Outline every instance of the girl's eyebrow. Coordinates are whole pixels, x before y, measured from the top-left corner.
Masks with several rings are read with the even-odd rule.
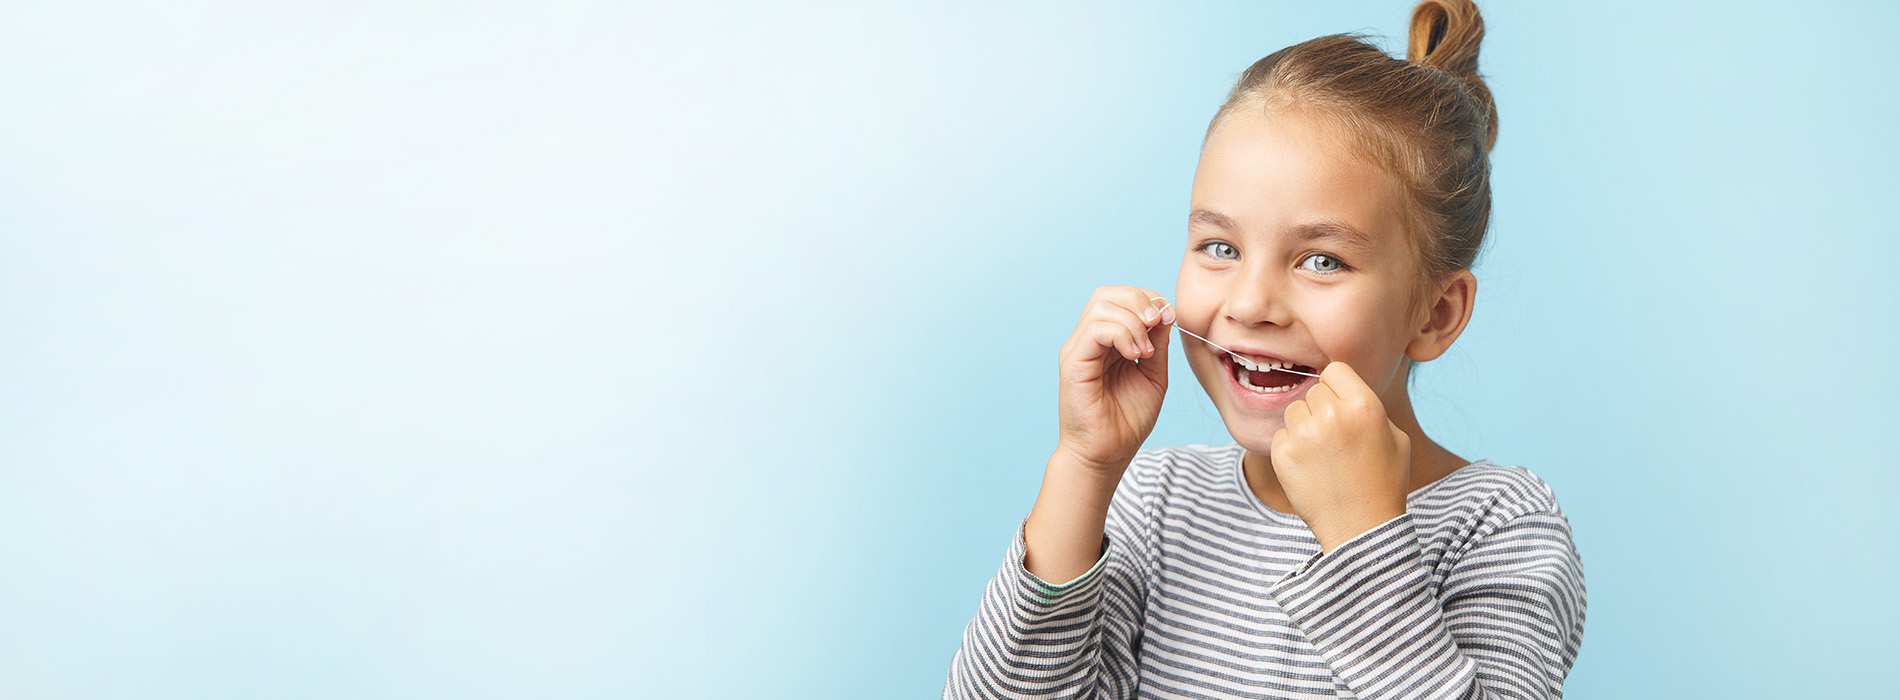
[[[1296,239],[1302,241],[1310,241],[1329,238],[1344,247],[1351,248],[1363,253],[1368,253],[1376,248],[1374,240],[1370,235],[1343,221],[1328,219],[1296,226],[1293,232]]]
[[[1238,227],[1234,224],[1230,218],[1218,212],[1203,208],[1196,208],[1191,211],[1189,219],[1189,225],[1203,224],[1230,231],[1237,231]]]
[[[1345,247],[1367,254],[1376,248],[1375,238],[1343,220],[1329,218],[1295,226],[1289,232],[1294,240],[1301,242],[1330,239]],[[1190,212],[1190,225],[1199,224],[1209,225],[1230,232],[1238,232],[1239,228],[1232,219],[1219,212],[1204,208],[1196,208]]]

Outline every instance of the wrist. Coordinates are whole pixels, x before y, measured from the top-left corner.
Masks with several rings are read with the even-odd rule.
[[[1080,453],[1060,443],[1050,459],[1050,467],[1066,470],[1098,478],[1105,478],[1113,482],[1119,481],[1121,475],[1132,461],[1133,458],[1107,462],[1100,462],[1082,457]]]
[[[1338,547],[1406,513],[1406,509],[1402,505],[1395,508],[1387,508],[1359,513],[1338,523],[1323,525],[1321,529],[1314,529],[1315,538],[1320,541],[1322,553],[1329,553]]]

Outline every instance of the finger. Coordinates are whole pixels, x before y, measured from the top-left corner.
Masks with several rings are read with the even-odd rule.
[[[1075,334],[1092,339],[1111,348],[1134,348],[1134,360],[1141,357],[1144,350],[1143,340],[1134,340],[1125,347],[1102,339],[1095,339],[1099,329],[1094,329],[1095,323],[1111,323],[1130,330],[1128,334],[1140,339],[1140,333],[1128,327],[1140,327],[1139,320],[1130,314],[1128,308],[1123,308],[1103,295],[1097,295],[1081,313],[1081,319],[1075,326]],[[1092,352],[1086,357],[1093,361],[1099,355]]]
[[[1171,303],[1159,293],[1145,288],[1132,287],[1128,289],[1134,294],[1129,300],[1131,307],[1138,310],[1146,325],[1151,326],[1165,326],[1175,322],[1176,314]]]
[[[1162,311],[1150,301],[1150,294],[1138,287],[1121,287],[1113,294],[1104,298],[1105,304],[1125,311],[1135,322],[1134,330],[1143,337],[1142,344],[1151,350],[1154,346],[1152,330],[1156,328],[1165,328]]]
[[[1139,360],[1145,353],[1142,336],[1128,327],[1126,322],[1117,320],[1098,320],[1091,327],[1092,333],[1105,347],[1111,347],[1125,359],[1132,361]]]
[[[1125,296],[1128,287],[1106,285],[1097,287],[1090,295],[1078,320],[1075,330],[1078,333],[1089,324],[1091,316],[1099,315],[1100,310],[1106,305],[1110,304],[1112,299]]]
[[[1333,361],[1322,370],[1320,378],[1322,384],[1340,399],[1350,402],[1370,402],[1376,404],[1380,403],[1376,393],[1359,376],[1348,364],[1342,361]]]
[[[1328,406],[1338,402],[1340,398],[1334,390],[1322,381],[1309,388],[1304,398],[1310,405],[1310,409],[1315,413],[1323,412]]]
[[[1283,414],[1283,422],[1288,429],[1294,428],[1304,423],[1311,415],[1310,408],[1306,400],[1302,399],[1288,405]]]
[[[1150,329],[1136,310],[1131,310],[1114,301],[1104,301],[1102,305],[1096,312],[1098,317],[1120,323],[1128,329],[1143,357],[1149,356],[1154,349],[1149,333]]]
[[[1148,329],[1146,335],[1150,347],[1153,351],[1153,356],[1165,359],[1168,354],[1172,333],[1170,333],[1171,324],[1161,323]]]
[[[1141,366],[1152,381],[1161,386],[1166,386],[1168,376],[1167,372],[1171,334],[1170,331],[1171,325],[1164,322],[1148,328],[1144,337],[1151,351]]]
[[[1171,303],[1159,294],[1146,288],[1124,286],[1120,287],[1103,287],[1097,299],[1102,305],[1118,306],[1125,309],[1139,321],[1141,327],[1138,332],[1145,328],[1146,344],[1151,350],[1158,347],[1155,340],[1166,335],[1167,327],[1174,323],[1176,315]]]
[[[1123,324],[1097,319],[1090,321],[1077,331],[1070,352],[1069,360],[1084,363],[1098,361],[1112,354],[1119,354],[1129,359],[1138,356],[1137,348],[1132,341],[1130,333]]]
[[[1129,310],[1125,305],[1115,299],[1113,294],[1106,294],[1092,300],[1085,311],[1083,320],[1084,324],[1106,320],[1127,326],[1131,332],[1139,338],[1145,339],[1146,328],[1137,312]],[[1137,348],[1145,348],[1145,341],[1137,341]]]
[[[1157,320],[1153,321],[1149,333],[1152,343],[1164,355],[1172,334],[1170,330],[1177,320],[1177,314],[1173,307],[1172,303],[1160,295],[1148,290],[1142,289],[1143,294],[1148,295],[1150,307],[1155,308],[1158,316]]]
[[[1103,294],[1103,300],[1127,310],[1138,319],[1143,330],[1166,325],[1172,322],[1173,316],[1172,306],[1151,290],[1137,287],[1116,287],[1112,292]]]

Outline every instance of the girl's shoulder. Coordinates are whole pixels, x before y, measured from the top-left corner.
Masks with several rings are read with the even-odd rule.
[[[1562,510],[1554,489],[1532,470],[1522,465],[1479,459],[1454,471],[1413,493],[1414,506],[1426,509],[1460,509],[1478,506],[1506,519],[1519,515],[1542,512],[1562,515]]]

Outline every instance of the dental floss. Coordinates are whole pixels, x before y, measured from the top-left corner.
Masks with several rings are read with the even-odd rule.
[[[1250,358],[1246,358],[1211,341],[1181,327],[1176,323],[1170,325],[1176,330],[1207,343],[1212,346],[1243,360],[1250,364],[1256,364]],[[1280,371],[1313,377],[1318,377],[1321,375],[1308,373],[1282,368],[1271,368],[1270,371]],[[1171,304],[1164,299],[1156,298],[1162,300],[1165,308],[1171,308]]]

